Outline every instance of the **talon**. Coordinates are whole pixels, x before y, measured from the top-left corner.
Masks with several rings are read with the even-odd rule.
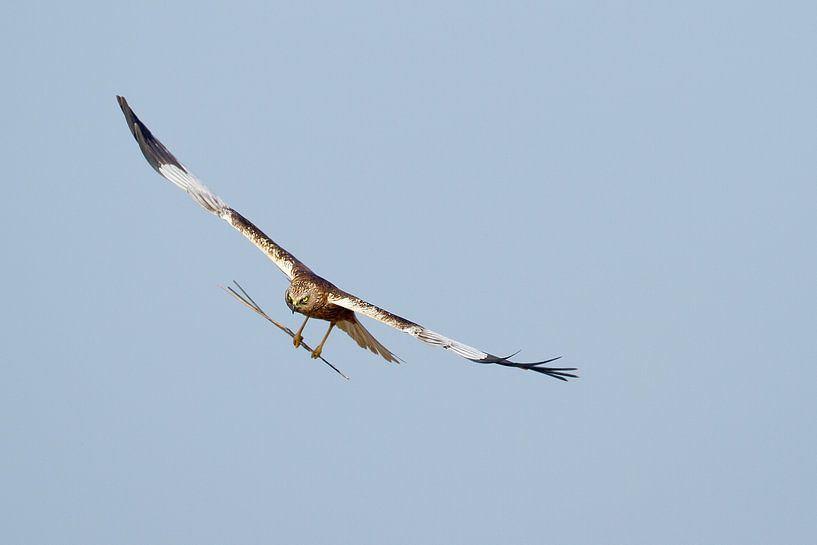
[[[330,325],[326,333],[321,341],[316,348],[312,351],[311,356],[314,359],[321,357],[322,349],[327,339],[335,324],[335,322],[330,322]]]
[[[300,346],[303,339],[301,333],[302,333],[309,318],[308,315],[298,330],[293,337],[293,343],[296,349]]]

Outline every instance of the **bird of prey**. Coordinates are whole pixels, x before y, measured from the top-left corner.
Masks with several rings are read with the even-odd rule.
[[[295,348],[301,344],[304,327],[310,318],[328,321],[330,326],[312,354],[313,359],[319,357],[330,332],[336,326],[349,335],[361,347],[372,351],[390,362],[398,362],[398,358],[378,341],[358,320],[357,313],[372,318],[411,335],[427,344],[439,346],[473,362],[485,364],[495,364],[538,372],[562,380],[577,376],[569,372],[576,368],[555,368],[544,366],[558,357],[538,362],[525,363],[510,361],[511,356],[499,357],[456,341],[385,310],[342,290],[316,274],[239,213],[230,207],[210,190],[182,164],[174,156],[151,132],[132,111],[124,97],[116,96],[131,132],[148,162],[162,176],[188,193],[202,208],[226,221],[269,257],[291,281],[284,294],[286,303],[291,310],[305,316],[303,323],[293,337]]]

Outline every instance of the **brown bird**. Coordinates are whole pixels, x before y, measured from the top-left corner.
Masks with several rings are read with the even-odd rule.
[[[495,364],[534,371],[562,380],[577,376],[569,372],[576,368],[556,368],[543,366],[560,358],[558,357],[538,362],[524,363],[510,361],[513,356],[499,357],[451,339],[369,303],[340,289],[311,270],[244,217],[226,204],[183,166],[134,114],[124,97],[116,96],[129,128],[150,165],[165,178],[187,192],[201,207],[226,221],[240,232],[271,259],[291,281],[285,293],[287,307],[307,317],[292,339],[296,348],[301,344],[304,327],[310,318],[328,321],[329,327],[320,343],[311,354],[314,359],[320,356],[327,339],[335,325],[344,331],[362,347],[370,350],[390,362],[399,362],[398,358],[378,341],[372,335],[359,321],[355,313],[365,315],[411,335],[428,344],[442,347],[473,362],[487,364]]]

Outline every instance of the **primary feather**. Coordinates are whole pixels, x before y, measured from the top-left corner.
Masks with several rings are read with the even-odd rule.
[[[308,271],[308,268],[235,210],[229,207],[182,164],[151,132],[139,119],[132,110],[123,96],[116,96],[130,129],[148,163],[162,176],[189,194],[194,201],[207,211],[221,217],[240,232],[271,259],[291,280],[299,270]]]
[[[577,376],[571,373],[575,368],[551,368],[543,365],[559,358],[530,363],[512,362],[509,357],[499,357],[449,338],[374,305],[341,290],[317,275],[248,220],[229,206],[210,190],[179,161],[151,132],[139,119],[131,109],[124,97],[116,96],[132,134],[149,164],[162,176],[189,194],[194,201],[207,211],[222,218],[239,231],[274,262],[291,280],[290,291],[300,283],[322,291],[321,297],[324,303],[313,308],[314,302],[305,307],[293,309],[308,316],[326,320],[334,323],[356,341],[360,346],[380,355],[388,361],[398,361],[397,357],[376,340],[356,319],[354,312],[365,315],[411,335],[429,345],[441,347],[473,362],[495,364],[539,372],[561,380]]]

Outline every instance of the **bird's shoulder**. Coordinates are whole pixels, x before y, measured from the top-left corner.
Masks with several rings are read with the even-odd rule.
[[[298,271],[291,281],[292,287],[305,289],[312,288],[328,293],[340,293],[342,291],[329,281],[309,270]]]

